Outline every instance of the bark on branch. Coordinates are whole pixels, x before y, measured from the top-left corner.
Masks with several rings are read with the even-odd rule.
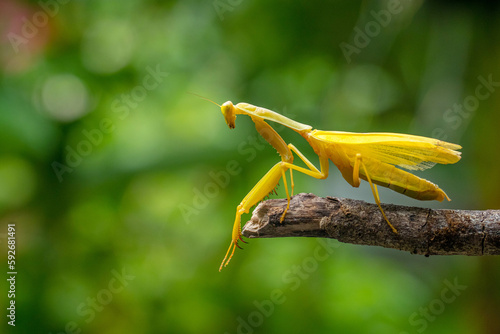
[[[431,255],[500,255],[500,210],[438,210],[383,204],[381,204],[388,218],[398,231],[398,234],[393,233],[383,218],[377,206],[363,201],[332,197],[321,198],[314,195],[301,193],[293,197],[283,223],[278,222],[287,204],[286,199],[272,199],[260,203],[254,211],[251,219],[243,228],[243,236],[251,238],[294,237],[316,237],[333,238],[345,243],[381,246],[410,252],[414,254]]]

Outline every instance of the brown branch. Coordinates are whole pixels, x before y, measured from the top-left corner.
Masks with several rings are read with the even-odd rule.
[[[357,200],[331,197],[322,198],[314,195],[302,193],[292,197],[289,209],[282,224],[279,220],[286,206],[286,199],[272,199],[260,203],[254,211],[251,220],[243,227],[243,235],[250,238],[295,237],[316,237],[333,238],[346,243],[381,246],[425,255],[500,255],[500,210],[438,210],[383,204],[382,206],[388,218],[398,231],[398,234],[393,233],[385,221],[376,205]]]

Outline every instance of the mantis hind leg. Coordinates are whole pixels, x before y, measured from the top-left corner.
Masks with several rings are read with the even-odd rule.
[[[358,153],[356,156],[354,165],[353,170],[353,177],[354,187],[358,187],[360,183],[359,172],[360,166],[362,167],[365,175],[370,185],[375,201],[381,212],[385,220],[388,224],[394,233],[398,233],[395,227],[390,223],[381,206],[380,198],[378,192],[377,186],[372,182],[366,167],[362,160],[362,156]]]

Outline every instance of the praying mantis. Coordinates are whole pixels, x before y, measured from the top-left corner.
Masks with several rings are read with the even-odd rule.
[[[241,216],[274,190],[282,177],[287,199],[287,205],[280,218],[282,222],[290,206],[290,196],[285,173],[290,170],[291,192],[293,197],[294,184],[292,171],[300,172],[318,179],[327,179],[329,172],[329,159],[333,162],[340,171],[345,180],[353,187],[359,187],[361,179],[369,182],[375,200],[383,217],[394,233],[398,233],[385,214],[381,206],[377,185],[388,188],[405,195],[420,200],[450,200],[446,193],[435,184],[401,169],[414,170],[424,170],[432,167],[436,164],[452,164],[460,161],[461,153],[457,151],[462,146],[435,139],[412,135],[392,133],[361,133],[314,130],[311,126],[297,122],[271,110],[244,103],[233,104],[230,100],[221,105],[209,100],[220,107],[225,120],[230,129],[235,128],[236,115],[248,115],[253,121],[258,132],[279,153],[281,160],[270,169],[244,198],[237,207],[230,246],[220,266],[219,271],[229,263],[233,256],[239,241],[246,242],[242,239],[241,228]],[[279,123],[297,132],[307,141],[319,158],[320,171],[291,143],[287,144],[283,139],[266,121]],[[294,153],[303,161],[307,168],[294,165]]]

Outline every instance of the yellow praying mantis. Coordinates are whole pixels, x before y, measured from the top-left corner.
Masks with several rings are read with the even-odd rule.
[[[394,233],[398,233],[395,227],[390,223],[381,206],[377,185],[383,186],[410,197],[420,200],[450,200],[446,193],[436,185],[401,169],[399,167],[409,170],[425,170],[437,164],[452,164],[460,161],[461,153],[457,151],[462,146],[435,139],[411,135],[392,133],[359,133],[332,131],[313,130],[311,126],[297,122],[271,110],[244,103],[233,104],[230,100],[221,105],[209,100],[220,107],[227,124],[232,130],[235,126],[236,114],[248,115],[255,124],[257,131],[279,153],[281,160],[270,169],[244,198],[237,207],[230,246],[220,266],[219,271],[229,263],[234,253],[239,241],[245,242],[241,237],[241,216],[274,190],[282,177],[287,199],[287,206],[281,215],[280,222],[282,222],[290,205],[290,196],[285,174],[289,169],[291,184],[291,193],[293,197],[294,184],[292,170],[297,171],[318,179],[327,179],[329,171],[329,159],[335,164],[346,181],[353,187],[359,187],[361,179],[369,182],[376,203],[383,217]],[[282,138],[266,121],[279,123],[297,132],[307,141],[319,158],[320,171],[292,144],[286,144]],[[294,152],[305,164],[307,168],[294,165]]]

